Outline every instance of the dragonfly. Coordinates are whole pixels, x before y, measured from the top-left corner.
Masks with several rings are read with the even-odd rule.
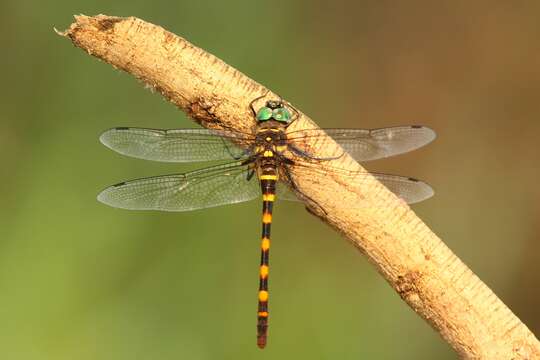
[[[273,209],[276,199],[299,201],[310,198],[301,192],[291,174],[295,168],[309,169],[322,175],[329,173],[358,182],[373,176],[408,204],[420,202],[435,194],[427,183],[413,178],[395,175],[351,171],[337,167],[326,167],[320,170],[320,164],[348,154],[358,162],[380,159],[412,151],[429,143],[435,138],[435,132],[426,126],[416,125],[374,129],[328,129],[288,130],[289,126],[299,117],[299,113],[291,104],[280,99],[267,101],[258,110],[253,104],[263,97],[258,97],[249,104],[254,122],[253,131],[245,133],[227,130],[195,129],[158,129],[127,127],[118,127],[107,130],[99,138],[105,146],[123,155],[148,160],[174,163],[227,160],[228,162],[185,173],[142,178],[115,184],[103,190],[98,196],[99,201],[113,207],[135,210],[188,211],[248,201],[262,196],[262,227],[257,316],[257,344],[262,350],[267,344],[269,309],[269,255]],[[340,155],[322,156],[324,141],[308,149],[304,145],[307,140],[312,144],[329,136],[343,149]]]

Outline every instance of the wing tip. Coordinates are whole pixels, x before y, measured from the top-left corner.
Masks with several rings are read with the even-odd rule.
[[[120,126],[118,127],[110,128],[101,133],[99,137],[100,142],[104,145],[114,150],[113,146],[113,142],[109,141],[113,139],[116,132],[131,131],[135,128],[130,127]]]
[[[129,209],[126,207],[120,206],[111,199],[110,194],[116,190],[118,188],[124,186],[128,182],[123,182],[117,183],[110,186],[104,189],[97,195],[96,200],[106,205],[116,208],[120,208]]]
[[[428,140],[426,143],[426,144],[431,142],[435,140],[437,136],[436,132],[431,128],[427,126],[423,125],[415,124],[416,125],[411,125],[411,128],[414,129],[421,129],[423,130],[429,135]]]
[[[106,205],[112,206],[112,205],[108,200],[108,199],[107,195],[111,188],[115,186],[114,185],[109,187],[108,187],[100,192],[97,196],[96,198],[97,200],[98,201]]]
[[[416,185],[418,189],[422,189],[421,190],[422,195],[415,199],[411,201],[412,200],[407,200],[408,205],[409,204],[414,204],[425,201],[426,200],[434,196],[435,192],[432,186],[424,181],[416,178],[411,177],[407,177],[407,180],[412,182]]]
[[[424,181],[418,179],[410,178],[410,180],[412,180],[416,182],[423,187],[423,196],[413,203],[423,202],[424,201],[429,199],[434,196],[435,192],[432,186],[427,183]]]
[[[110,134],[111,136],[113,132],[117,130],[117,128],[113,128],[105,131],[99,136],[99,140],[102,144],[111,149],[112,149],[112,144],[109,142],[110,138]]]

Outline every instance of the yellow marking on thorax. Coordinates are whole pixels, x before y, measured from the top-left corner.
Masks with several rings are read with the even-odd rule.
[[[270,239],[266,238],[263,238],[262,240],[261,247],[263,251],[265,251],[269,249],[270,247]]]
[[[281,153],[285,151],[287,149],[287,145],[279,145],[275,147],[276,151]]]
[[[277,175],[271,174],[265,174],[260,176],[260,180],[277,180]]]
[[[269,271],[269,267],[266,265],[261,265],[260,268],[260,277],[264,279],[268,276]]]
[[[264,200],[262,201],[267,201],[271,202],[275,201],[275,195],[273,194],[263,194],[262,199]]]
[[[263,157],[273,157],[274,155],[273,151],[269,150],[265,150],[263,154]]]
[[[267,224],[271,223],[272,219],[272,214],[268,213],[263,213],[262,223]]]
[[[260,290],[258,295],[259,301],[264,302],[266,302],[267,301],[269,296],[268,297],[268,292],[264,290]]]

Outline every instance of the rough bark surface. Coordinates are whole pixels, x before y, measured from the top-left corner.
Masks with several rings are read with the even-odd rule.
[[[295,170],[293,176],[300,190],[320,206],[316,206],[310,201],[306,202],[313,213],[341,233],[366,255],[378,270],[411,308],[427,321],[457,352],[463,359],[540,359],[540,343],[530,331],[492,291],[418,218],[410,208],[372,177],[357,182],[343,181],[337,176],[319,175],[311,171]],[[78,16],[70,28],[61,34],[71,39],[74,44],[92,55],[131,74],[159,92],[167,99],[186,112],[203,127],[251,132],[255,123],[248,104],[255,98],[267,94],[258,105],[275,96],[264,87],[212,55],[160,27],[136,18],[122,18],[99,15],[94,17]],[[363,169],[348,156],[337,160],[325,162],[320,167],[335,166],[355,171]],[[295,129],[315,128],[316,124],[302,113],[300,118],[290,126]],[[322,141],[329,154],[340,152],[338,146],[329,138]],[[305,147],[316,146],[306,142]]]

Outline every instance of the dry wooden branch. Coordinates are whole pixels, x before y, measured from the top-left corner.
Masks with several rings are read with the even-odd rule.
[[[314,213],[342,234],[364,253],[402,298],[421,316],[428,321],[464,359],[540,359],[540,343],[530,331],[505,305],[414,213],[410,208],[373,178],[358,184],[341,181],[339,177],[306,175],[302,170],[295,170],[293,175],[299,188],[325,210],[311,204]],[[205,127],[250,132],[255,124],[248,105],[253,99],[266,93],[267,89],[212,55],[160,27],[132,17],[122,18],[100,15],[95,17],[77,16],[76,21],[63,35],[71,39],[76,46],[114,66],[126,71],[155,89]],[[363,169],[353,159],[345,157],[324,164],[358,171]],[[312,128],[317,126],[306,116],[302,114],[294,124],[295,129]],[[340,150],[331,139],[327,139],[325,146],[331,152]],[[276,98],[270,91],[266,98]],[[355,205],[361,202],[366,205],[359,208]]]

